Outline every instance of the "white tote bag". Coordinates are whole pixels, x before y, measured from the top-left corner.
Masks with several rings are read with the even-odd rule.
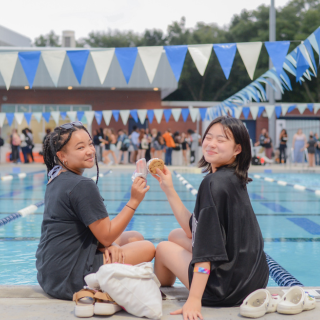
[[[122,264],[108,264],[101,266],[96,274],[101,289],[112,297],[116,303],[123,307],[127,312],[139,317],[146,317],[152,319],[159,319],[162,315],[162,299],[160,289],[160,283],[153,271],[152,263],[148,262],[134,266]]]

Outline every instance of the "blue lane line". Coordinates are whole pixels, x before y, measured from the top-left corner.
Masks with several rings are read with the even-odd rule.
[[[259,203],[263,205],[274,212],[288,213],[292,213],[292,211],[274,202],[261,202]]]
[[[254,193],[249,193],[249,197],[253,200],[266,200],[266,198],[258,194]]]
[[[2,219],[0,219],[0,227],[3,226],[8,223],[18,218],[22,217],[22,216],[19,212],[15,212],[17,213],[14,213]],[[44,205],[44,201],[40,201],[40,202],[33,204],[38,207],[38,208]]]
[[[286,218],[309,233],[313,235],[320,235],[320,225],[314,222],[307,218]]]
[[[24,191],[31,190],[38,187],[42,187],[45,184],[47,184],[47,181],[43,181],[45,182],[41,184],[27,186],[21,189],[16,191],[12,191],[8,193],[0,195],[0,198],[7,197],[12,197],[20,194],[24,192]]]

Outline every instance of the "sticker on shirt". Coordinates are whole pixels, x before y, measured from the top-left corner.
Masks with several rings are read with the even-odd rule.
[[[196,232],[198,222],[195,217],[195,215],[193,212],[192,217],[192,247],[194,247],[194,244]]]

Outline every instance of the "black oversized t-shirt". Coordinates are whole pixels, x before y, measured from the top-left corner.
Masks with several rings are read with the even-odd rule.
[[[189,282],[192,282],[194,264],[200,262],[211,262],[211,272],[202,299],[202,304],[208,306],[231,306],[240,305],[247,295],[260,288],[265,288],[268,281],[269,271],[264,252],[264,244],[260,228],[250,202],[246,188],[242,186],[240,179],[236,176],[233,168],[223,167],[215,172],[206,176],[202,182],[199,189],[194,212],[190,220],[190,226],[192,233],[192,260],[189,267]]]
[[[103,256],[101,252],[97,251],[98,242],[88,226],[97,220],[108,217],[107,211],[95,182],[90,179],[68,171],[63,172],[47,185],[45,196],[45,207],[42,225],[40,242],[36,254],[36,266],[38,271],[37,278],[40,285],[46,293],[56,298],[71,300],[73,293],[82,289],[84,285],[84,276],[90,273],[97,272],[99,268],[103,263]]]

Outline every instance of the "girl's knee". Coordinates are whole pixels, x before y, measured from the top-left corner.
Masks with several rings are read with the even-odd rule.
[[[167,250],[168,251],[170,244],[170,242],[168,241],[162,241],[164,242],[160,242],[157,246],[156,248],[155,255],[156,257],[160,257],[161,255],[166,254]]]
[[[155,257],[156,249],[154,245],[149,241],[145,240],[141,243],[143,243],[144,251],[147,255],[148,256],[150,261]]]
[[[139,241],[143,241],[144,239],[143,235],[140,233],[136,231],[129,231],[128,234],[128,243]]]
[[[182,228],[178,228],[173,230],[169,233],[168,240],[168,241],[176,243],[174,242],[178,241],[176,240],[182,237],[181,236],[185,235],[185,233]]]

